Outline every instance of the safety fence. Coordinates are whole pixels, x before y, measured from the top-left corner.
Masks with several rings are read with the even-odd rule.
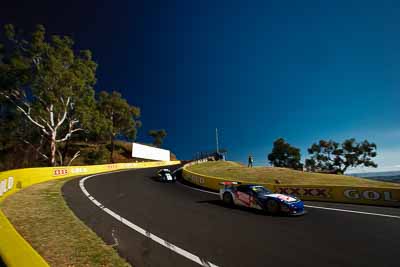
[[[292,195],[300,197],[303,200],[309,200],[333,202],[374,205],[385,206],[400,207],[400,188],[380,187],[337,186],[317,185],[298,185],[292,184],[288,185],[282,184],[257,183],[264,186],[273,192]],[[196,185],[216,191],[218,191],[220,187],[219,183],[225,181],[237,181],[245,184],[249,184],[249,182],[244,180],[221,178],[196,173],[188,170],[186,164],[183,170],[182,175],[185,180]]]
[[[194,160],[184,165],[186,167],[201,163],[207,162],[210,161],[215,161],[214,157],[210,157],[208,158],[204,158],[196,160]]]
[[[147,168],[164,166],[180,164],[180,161],[163,161],[159,162],[118,163],[114,164],[80,166],[58,167],[33,168],[19,169],[0,172],[0,203],[7,197],[23,188],[39,183],[51,180],[60,179],[69,177],[101,173],[119,170],[141,168]],[[48,266],[45,260],[31,247],[27,241],[22,238],[5,216],[0,209],[0,256],[8,267],[17,267],[26,266],[35,267]]]

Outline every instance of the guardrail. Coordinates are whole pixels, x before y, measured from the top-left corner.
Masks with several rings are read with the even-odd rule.
[[[32,168],[12,170],[0,172],[0,203],[7,197],[23,188],[39,183],[51,180],[59,179],[76,176],[107,172],[117,170],[155,167],[180,164],[180,161],[169,161],[167,162],[152,162],[130,163],[122,163],[99,165],[80,166],[60,167]],[[15,229],[0,209],[0,255],[4,262],[9,267],[18,267],[25,266],[36,267],[49,266],[46,262]]]
[[[259,183],[257,183],[264,186],[274,192],[298,196],[303,200],[309,200],[346,203],[376,205],[385,206],[400,207],[400,188],[368,187],[337,186],[315,185],[294,185]],[[216,191],[220,188],[219,182],[226,181],[237,181],[247,185],[250,182],[236,179],[231,179],[209,176],[196,173],[188,170],[186,164],[182,170],[182,175],[185,180],[196,185]]]

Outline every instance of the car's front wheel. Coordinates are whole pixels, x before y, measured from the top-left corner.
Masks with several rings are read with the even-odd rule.
[[[223,195],[223,201],[226,205],[231,206],[233,205],[233,200],[232,196],[229,192],[225,192]]]
[[[280,206],[278,202],[275,200],[271,199],[267,201],[266,206],[267,212],[273,215],[275,215],[279,213],[280,211]]]

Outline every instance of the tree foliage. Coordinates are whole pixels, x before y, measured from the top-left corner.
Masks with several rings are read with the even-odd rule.
[[[268,159],[273,166],[278,167],[283,167],[295,169],[302,170],[303,166],[301,162],[300,163],[301,157],[300,149],[292,146],[288,143],[282,138],[278,138],[278,139],[274,141],[273,146],[272,152],[268,155]]]
[[[18,112],[12,104],[7,101],[0,101],[0,170],[18,168],[29,167],[31,166],[30,162],[35,162],[35,165],[42,166],[46,166],[47,162],[42,159],[36,152],[37,149],[43,148],[44,144],[40,148],[40,136],[37,132],[24,117],[21,113]],[[30,144],[32,143],[39,144],[37,147]],[[27,143],[23,140],[30,140],[31,143]]]
[[[342,174],[350,167],[364,166],[367,167],[377,167],[377,164],[371,159],[377,156],[376,148],[376,144],[370,142],[366,140],[358,142],[353,138],[345,140],[342,144],[331,140],[321,140],[317,143],[312,144],[312,146],[307,150],[311,157],[305,161],[307,170],[321,172],[338,173]]]
[[[162,129],[158,130],[150,130],[148,133],[148,135],[154,138],[153,143],[153,145],[157,147],[161,147],[163,143],[164,138],[167,136],[167,133],[165,129]]]
[[[102,117],[105,123],[103,125],[106,134],[109,138],[111,145],[110,161],[113,162],[114,141],[117,136],[124,137],[130,139],[136,139],[137,128],[141,126],[141,122],[137,120],[140,116],[140,110],[138,107],[132,106],[123,98],[120,93],[114,91],[110,93],[103,91],[99,93],[98,100],[98,108]]]
[[[59,152],[59,164],[63,164],[64,160],[57,148],[58,144],[67,141],[74,135],[84,129],[86,123],[92,120],[91,116],[95,107],[94,91],[93,87],[96,81],[96,71],[97,65],[92,59],[91,52],[87,50],[81,51],[74,51],[74,43],[72,39],[66,36],[60,36],[56,35],[46,38],[45,28],[39,24],[28,39],[17,33],[12,25],[6,25],[4,31],[7,42],[0,45],[0,95],[11,103],[37,131],[41,138],[40,144],[44,144],[44,150],[39,146],[37,152],[53,166],[57,164],[55,153]],[[79,155],[79,151],[71,158],[73,159]],[[25,140],[33,145],[32,140]]]

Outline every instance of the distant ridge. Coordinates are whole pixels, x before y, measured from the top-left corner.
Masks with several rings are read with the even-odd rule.
[[[393,182],[400,183],[400,171],[388,171],[384,172],[376,172],[356,173],[352,173],[347,175],[358,177],[372,179],[382,181],[388,181]]]

